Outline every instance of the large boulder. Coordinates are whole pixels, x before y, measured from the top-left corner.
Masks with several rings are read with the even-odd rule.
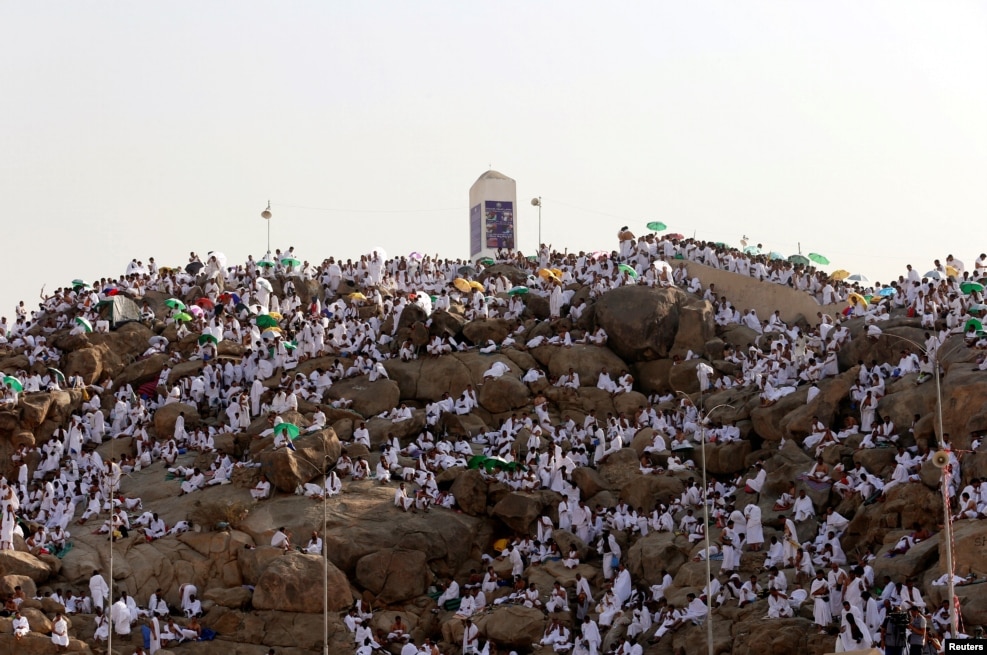
[[[327,398],[338,400],[343,399],[352,401],[352,409],[364,416],[372,416],[389,410],[399,405],[401,394],[398,383],[393,380],[382,378],[370,383],[368,375],[343,379],[335,384],[327,391]]]
[[[483,636],[497,644],[507,648],[528,649],[534,643],[539,642],[545,630],[546,618],[541,610],[522,606],[498,606],[490,612],[476,619],[477,626]]]
[[[510,324],[504,319],[482,319],[468,322],[462,328],[463,335],[473,343],[479,345],[485,344],[489,341],[493,341],[498,344],[502,342],[511,332]]]
[[[172,403],[161,406],[155,411],[153,419],[155,434],[159,440],[171,439],[174,435],[175,424],[179,416],[184,413],[185,426],[187,430],[197,427],[200,422],[200,418],[197,407],[182,403]]]
[[[500,377],[486,380],[478,392],[478,402],[483,409],[495,414],[508,412],[529,405],[531,397],[531,391],[519,378],[506,374]]]
[[[258,579],[252,600],[253,608],[260,610],[276,610],[290,612],[322,613],[325,605],[325,588],[319,582],[325,581],[328,586],[328,611],[335,612],[346,609],[353,601],[347,578],[334,564],[319,556],[289,552],[271,562]]]
[[[656,288],[634,285],[618,287],[602,295],[595,304],[595,316],[597,323],[605,329],[608,335],[608,345],[621,359],[635,361],[650,360],[668,356],[674,344],[679,327],[679,307],[687,301],[686,293],[674,288]],[[714,330],[710,329],[707,339],[713,335]]]
[[[451,491],[458,506],[466,513],[475,516],[481,516],[486,513],[487,505],[487,484],[482,475],[478,470],[461,471],[452,484]]]
[[[10,550],[1,550],[0,555],[0,576],[15,575],[28,577],[38,585],[48,580],[51,574],[51,568],[44,562],[29,552]]]
[[[376,603],[393,604],[408,601],[420,596],[425,592],[429,579],[427,564],[427,556],[422,551],[386,548],[362,557],[357,563],[355,572],[356,582],[361,586],[375,595]]]
[[[528,534],[541,514],[546,503],[543,494],[510,493],[501,498],[490,511],[491,516],[498,518],[513,530],[522,534]]]
[[[650,585],[659,583],[663,576],[662,570],[675,571],[688,560],[687,554],[677,545],[674,533],[664,532],[651,532],[646,536],[639,539],[632,545],[627,554],[627,566],[634,578]]]
[[[275,450],[265,450],[255,457],[261,466],[261,470],[275,488],[284,492],[294,492],[298,485],[303,484],[322,474],[335,463],[341,453],[341,445],[332,427],[317,432],[298,437],[293,443],[295,449],[283,448]]]

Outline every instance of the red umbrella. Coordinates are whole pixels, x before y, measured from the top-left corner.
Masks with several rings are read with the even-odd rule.
[[[157,381],[150,381],[141,385],[138,390],[138,395],[146,397],[153,397],[156,393],[157,385]]]
[[[683,240],[685,239],[684,235],[683,235],[679,233],[672,233],[674,234],[665,235],[664,238],[670,240]]]
[[[214,309],[215,305],[213,301],[206,297],[201,297],[196,301],[196,305],[205,309],[210,310]]]

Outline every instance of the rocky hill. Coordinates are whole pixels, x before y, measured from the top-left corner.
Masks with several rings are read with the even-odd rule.
[[[351,653],[356,647],[343,619],[357,598],[373,606],[372,627],[385,635],[399,614],[417,645],[428,637],[447,655],[461,652],[464,621],[434,600],[436,584],[456,580],[462,586],[489,566],[510,581],[513,562],[500,553],[503,541],[536,535],[541,516],[550,517],[561,556],[575,549],[581,563],[569,569],[556,557],[525,565],[521,578],[536,585],[543,604],[557,581],[575,598],[576,573],[587,579],[597,602],[607,586],[598,545],[559,527],[561,492],[542,487],[516,490],[497,468],[455,466],[434,470],[436,488],[453,496],[454,506],[407,513],[393,503],[399,479],[342,479],[342,493],[323,501],[296,494],[301,484],[321,484],[323,471],[345,458],[366,457],[373,468],[382,446],[396,440],[406,449],[426,429],[453,443],[462,436],[475,456],[486,446],[475,438],[497,431],[505,420],[546,411],[551,425],[582,424],[592,410],[605,430],[607,417],[628,419],[627,442],[594,463],[591,431],[588,462],[565,473],[566,480],[611,529],[623,564],[653,611],[652,590],[667,569],[673,581],[663,594],[667,602],[681,608],[706,585],[703,541],[677,531],[686,508],[675,509],[675,531],[636,532],[612,521],[613,508],[621,504],[644,513],[675,503],[702,473],[701,443],[687,451],[651,450],[656,428],[633,426],[643,408],[681,412],[683,395],[702,412],[715,408],[709,426],[736,425],[740,439],[709,445],[704,456],[709,476],[737,490],[717,508],[759,506],[766,540],[784,539],[779,497],[793,486],[809,495],[816,516],[797,523],[798,543],[812,543],[829,507],[850,521],[839,540],[851,566],[871,552],[875,587],[914,578],[931,610],[940,604],[947,588],[931,584],[945,572],[941,471],[930,461],[917,462],[913,479],[877,499],[848,494],[801,479],[817,461],[803,443],[820,422],[836,432],[861,411],[851,394],[862,364],[898,366],[902,344],[927,342],[919,320],[896,308],[876,338],[867,334],[866,318],[846,319],[849,337],[838,350],[837,371],[772,401],[744,373],[735,353],[753,350],[768,355],[778,338],[738,324],[718,325],[713,304],[678,288],[626,284],[598,294],[573,281],[568,305],[585,301],[580,317],[550,318],[550,298],[528,293],[520,317],[470,315],[468,298],[456,299],[445,312],[407,303],[400,313],[339,293],[358,321],[380,324],[383,375],[358,374],[335,380],[323,395],[297,399],[297,407],[279,412],[281,419],[303,429],[291,448],[275,448],[266,413],[231,429],[228,413],[194,401],[159,404],[173,390],[203,374],[201,330],[180,327],[164,290],[128,291],[154,315],[101,332],[74,329],[82,293],[60,309],[52,306],[0,356],[0,370],[21,380],[34,374],[52,377],[52,390],[12,393],[0,410],[0,473],[16,484],[23,460],[32,490],[60,475],[57,469],[35,480],[52,440],[63,440],[75,417],[90,423],[93,411],[102,412],[109,431],[101,443],[86,444],[106,462],[139,456],[134,436],[111,436],[118,391],[129,387],[128,408],[149,388],[147,435],[158,445],[174,437],[180,414],[186,430],[212,429],[215,449],[237,463],[230,482],[179,496],[183,477],[159,459],[121,477],[119,493],[142,503],[130,516],[153,510],[170,526],[189,520],[190,531],[149,540],[137,529],[113,543],[95,531],[108,514],[76,524],[87,503],[80,497],[69,525],[71,548],[57,556],[39,553],[17,535],[14,550],[0,551],[0,596],[21,588],[31,633],[14,645],[11,618],[0,618],[0,652],[55,653],[49,635],[54,614],[65,609],[44,592],[87,594],[94,569],[111,578],[115,595],[124,590],[143,607],[158,588],[181,624],[182,585],[195,584],[202,602],[202,625],[215,632],[215,640],[168,646],[175,653],[314,653],[323,650],[325,630],[330,653]],[[980,370],[977,351],[961,332],[949,334],[937,351],[942,373],[942,427],[959,462],[960,488],[987,475],[987,453],[972,448],[987,428],[987,373]],[[742,606],[728,598],[712,615],[715,653],[825,653],[834,650],[838,621],[821,634],[809,599],[790,618],[766,619],[769,601],[763,597]],[[936,420],[937,386],[913,373],[887,379],[876,413],[895,424],[899,444],[925,455],[944,443]],[[492,604],[513,590],[505,585],[487,596],[488,606],[471,617],[493,652],[531,652],[554,617],[574,628],[574,610],[548,612],[516,603]],[[653,640],[657,624],[626,638],[635,617],[628,605],[603,634],[603,653],[627,641],[639,643],[648,655],[706,652],[706,628],[689,623]],[[821,462],[890,479],[896,466],[894,447],[861,448],[862,434],[821,449]],[[987,575],[987,525],[980,519],[955,521],[955,573],[978,581]],[[295,375],[353,366],[356,353],[328,348],[264,379],[264,403],[292,384]],[[987,624],[987,591],[975,583],[957,587],[964,628]],[[275,296],[290,282],[303,307],[324,299],[318,281],[283,274],[268,276]],[[94,616],[78,612],[70,616],[71,652],[106,649],[93,638]],[[273,531],[284,526],[302,547],[314,531],[325,535],[326,557],[270,546]],[[513,437],[512,458],[524,463],[531,449],[550,453],[551,439],[524,426]],[[737,574],[767,585],[766,552],[743,549]],[[249,340],[223,339],[214,348],[215,362],[243,362],[254,354]],[[463,413],[442,411],[431,426],[428,405],[459,396],[472,385],[478,405]],[[475,276],[482,282],[502,274],[521,284],[534,272],[499,263]],[[633,390],[614,393],[596,386],[602,372],[633,375]],[[895,557],[885,556],[916,525],[934,535]],[[175,464],[209,470],[218,456],[189,448]],[[205,270],[177,297],[189,306],[208,294]],[[740,385],[700,391],[702,365],[713,368],[712,380],[742,376]],[[464,350],[429,356],[425,348],[435,336],[452,338]],[[760,494],[744,490],[759,461],[768,472]],[[262,475],[273,484],[273,497],[255,502],[250,492]],[[29,537],[45,517],[22,507],[22,531]],[[578,340],[600,328],[606,332],[606,345],[564,342],[565,333]],[[787,321],[811,334],[817,318],[785,312]],[[759,282],[762,307],[787,288]],[[419,352],[414,359],[387,356],[407,341]],[[580,376],[577,389],[551,384],[571,371]],[[287,337],[302,332],[290,315],[280,321]],[[354,442],[354,431],[365,421],[370,447]],[[385,415],[403,404],[412,417],[397,422]],[[810,583],[788,568],[789,591]],[[411,453],[398,457],[401,468],[414,469],[420,459]],[[43,335],[55,359],[34,356]],[[65,450],[58,463],[69,471],[78,455]],[[168,342],[164,352],[147,352],[157,335]],[[246,293],[229,278],[218,292]],[[112,649],[130,655],[133,645],[120,638]],[[501,345],[520,325],[525,329],[512,346]],[[325,426],[306,432],[318,413],[325,414]],[[709,527],[713,542],[721,541],[721,521]],[[677,470],[669,462],[677,455],[693,464]],[[511,296],[500,292],[490,304],[501,307]],[[506,373],[484,377],[498,361]],[[545,374],[529,382],[521,380],[532,369]],[[373,290],[353,284],[347,294]],[[85,408],[98,395],[101,408]],[[384,288],[384,297],[407,295]],[[383,646],[400,654],[400,642]]]

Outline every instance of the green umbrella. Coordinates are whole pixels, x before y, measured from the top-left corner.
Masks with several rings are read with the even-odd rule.
[[[283,422],[274,426],[274,434],[277,435],[283,433],[287,433],[290,438],[294,439],[298,437],[300,433],[300,428],[296,425],[291,423]]]
[[[535,262],[533,261],[538,261],[538,257],[534,255],[531,255],[527,257],[527,260],[530,261]]]
[[[297,347],[297,342],[295,341],[288,341],[290,342],[286,342],[283,344],[286,350],[295,350]]]
[[[823,255],[816,253],[811,253],[807,256],[811,261],[821,265],[829,265],[830,261]]]
[[[968,295],[977,292],[983,292],[985,288],[983,284],[976,282],[969,281],[961,284],[960,288],[963,293]]]
[[[972,326],[978,331],[983,330],[983,325],[981,321],[977,319],[971,318],[966,321],[964,328],[964,332],[969,332]]]
[[[259,327],[264,329],[278,326],[277,320],[273,317],[267,314],[262,314],[264,315],[257,316],[255,320],[255,324]]]
[[[667,229],[667,226],[663,222],[657,221],[649,222],[646,226],[648,230],[655,231],[662,231]]]
[[[968,309],[969,312],[984,312],[987,308],[987,304],[977,303],[978,304],[971,305]]]
[[[498,467],[503,469],[512,471],[518,468],[518,462],[508,462],[502,459],[480,455],[475,455],[468,460],[468,469],[474,469],[483,468],[489,472]]]
[[[23,385],[16,377],[10,376],[5,376],[3,379],[3,383],[11,388],[16,392],[23,392]]]
[[[257,261],[257,266],[267,268],[275,266],[275,263],[272,261],[264,259]]]
[[[93,328],[90,322],[86,319],[82,317],[76,317],[75,320],[76,323],[84,327],[86,332],[93,332]]]
[[[183,312],[178,312],[174,317],[175,320],[181,322],[187,322],[193,320],[193,318],[190,314]]]
[[[786,258],[779,252],[775,251],[771,251],[769,254],[769,259],[775,261],[779,260],[783,260]]]
[[[63,383],[67,380],[65,376],[59,369],[50,367],[47,370],[53,374],[54,374],[55,378]]]
[[[186,305],[180,300],[176,298],[170,298],[165,301],[165,305],[173,309],[177,309],[182,310],[186,309]]]
[[[301,261],[295,258],[289,257],[285,257],[280,260],[282,265],[287,266],[291,266],[296,267],[301,265]]]
[[[715,242],[714,245],[720,248],[725,249],[732,249],[734,248],[730,245],[724,242]]]
[[[200,345],[210,343],[215,345],[219,342],[216,336],[212,334],[205,333],[198,336],[198,342]]]
[[[492,266],[496,263],[494,259],[488,257],[486,258],[479,259],[477,263],[486,266]]]
[[[635,278],[638,277],[637,271],[632,267],[626,264],[620,264],[617,269],[626,273],[631,277]]]
[[[510,296],[520,295],[524,295],[529,293],[529,288],[525,286],[516,286],[512,288],[506,293]]]
[[[805,265],[807,266],[811,264],[810,259],[800,254],[796,254],[788,257],[788,261],[793,264],[800,265]]]

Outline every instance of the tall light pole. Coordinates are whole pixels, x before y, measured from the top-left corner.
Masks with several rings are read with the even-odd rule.
[[[297,460],[316,470],[323,476],[322,484],[323,490],[322,498],[323,514],[322,532],[323,582],[323,599],[324,603],[323,610],[323,655],[329,655],[328,638],[329,631],[328,606],[328,547],[325,540],[327,528],[328,515],[327,510],[328,496],[325,477],[328,473],[329,456],[323,438],[323,466],[321,470],[306,459]]]
[[[267,252],[269,255],[271,251],[270,240],[270,229],[272,214],[271,210],[270,201],[268,201],[266,209],[262,211],[260,215],[264,219],[267,224]]]
[[[707,446],[706,427],[708,418],[719,409],[725,407],[734,408],[727,402],[714,407],[707,412],[697,409],[701,438],[701,466],[703,493],[703,512],[706,577],[707,615],[706,619],[707,633],[707,645],[708,655],[714,655],[712,619],[712,602],[711,585],[712,581],[711,566],[711,546],[709,530],[709,511],[707,477],[707,465],[706,450]],[[691,400],[688,394],[677,390],[677,394]]]
[[[538,244],[536,252],[540,252],[540,250],[542,243],[541,218],[542,200],[540,196],[532,199],[530,203],[538,208]]]
[[[109,529],[109,567],[108,592],[109,596],[108,603],[104,617],[108,623],[107,640],[107,654],[112,655],[112,648],[114,627],[112,617],[112,610],[114,602],[113,597],[114,551],[114,491],[115,487],[114,452],[115,437],[112,437],[110,447],[110,462],[108,463],[107,490],[109,505],[108,525]]]
[[[951,630],[951,636],[955,637],[958,630],[958,619],[955,600],[955,584],[953,578],[953,538],[949,488],[947,480],[949,465],[947,460],[941,468],[941,489],[944,512],[944,526],[946,545],[947,591],[949,595],[949,615]],[[924,353],[933,366],[937,398],[936,408],[939,439],[942,440],[944,434],[943,427],[942,396],[940,372],[940,364],[938,358],[938,350],[932,354],[927,348],[908,338],[895,334],[883,332],[881,336],[897,339],[910,343]],[[940,444],[940,450],[944,450]]]

